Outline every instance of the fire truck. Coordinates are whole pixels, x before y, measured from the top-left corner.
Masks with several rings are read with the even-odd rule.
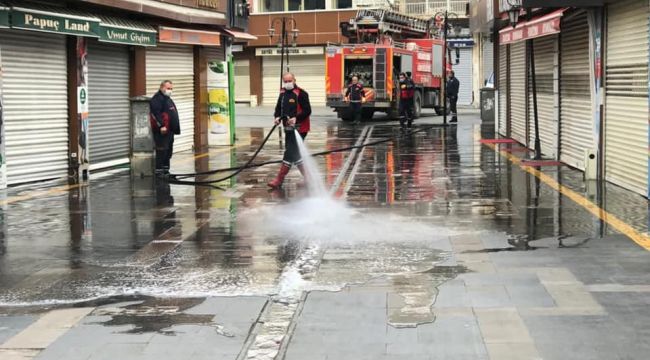
[[[349,39],[349,44],[328,44],[326,51],[326,86],[327,106],[332,107],[337,113],[339,118],[346,121],[352,118],[348,105],[344,100],[344,95],[352,76],[356,75],[366,91],[366,103],[362,104],[363,118],[371,118],[375,112],[384,112],[391,118],[398,117],[399,89],[399,72],[410,73],[416,86],[414,115],[419,118],[422,108],[433,108],[438,115],[442,114],[443,69],[451,62],[445,62],[446,47],[444,41],[436,36],[436,29],[439,25],[439,19],[426,20],[401,14],[392,10],[376,9],[360,9],[355,18],[340,24],[342,34]]]

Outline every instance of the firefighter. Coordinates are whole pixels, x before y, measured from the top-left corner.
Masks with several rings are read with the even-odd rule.
[[[352,76],[351,83],[348,87],[345,94],[345,102],[348,102],[350,105],[350,110],[352,114],[353,118],[353,124],[359,124],[361,119],[362,109],[362,104],[366,102],[366,94],[362,84],[359,81],[358,76],[354,75],[356,76]]]
[[[415,86],[413,82],[407,75],[407,74],[403,72],[399,74],[400,100],[399,104],[400,120],[400,125],[403,129],[407,125],[409,129],[412,127],[413,117],[414,97],[415,93]]]
[[[450,122],[454,123],[457,122],[457,106],[460,83],[459,80],[455,76],[455,71],[449,71],[449,78],[447,82],[446,88],[447,96],[449,100],[450,104],[450,109],[452,116]]]
[[[268,183],[269,187],[276,189],[281,187],[287,174],[293,165],[296,165],[303,176],[307,180],[300,153],[294,129],[298,131],[299,135],[304,140],[310,129],[310,122],[311,108],[308,93],[296,85],[295,76],[290,72],[283,74],[283,85],[276,106],[274,116],[276,125],[282,124],[284,128],[286,143],[283,161],[278,174],[276,178]]]

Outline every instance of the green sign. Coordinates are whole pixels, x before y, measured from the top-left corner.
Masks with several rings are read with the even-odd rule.
[[[108,25],[100,24],[100,36],[99,41],[106,42],[144,46],[156,46],[157,33],[120,28]]]
[[[12,27],[29,30],[33,30],[83,36],[99,37],[99,19],[91,18],[86,18],[74,15],[45,12],[46,11],[33,11],[28,9],[14,8],[12,11]]]
[[[0,7],[0,28],[5,27],[9,27],[9,9],[7,8]]]

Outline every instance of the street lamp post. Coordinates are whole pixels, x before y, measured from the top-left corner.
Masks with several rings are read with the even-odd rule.
[[[278,18],[274,18],[271,22],[271,26],[268,30],[268,34],[272,42],[277,38],[279,46],[281,50],[280,84],[282,87],[282,76],[284,72],[289,70],[289,54],[286,48],[291,44],[294,48],[297,44],[297,39],[299,32],[297,28],[296,20],[294,18],[286,17],[282,17]],[[277,35],[276,27],[280,27],[280,31]],[[285,71],[285,55],[286,53],[286,62],[287,66]],[[291,35],[288,35],[290,31]]]
[[[443,14],[443,12],[436,13],[433,18],[436,19],[443,18],[443,42],[445,50],[443,56],[443,86],[441,86],[442,90],[443,100],[443,124],[447,125],[447,113],[448,111],[446,90],[447,82],[447,54],[449,54],[448,46],[447,41],[449,26],[449,17],[453,17],[456,21],[458,19],[458,15],[454,13],[451,13],[446,10]],[[456,32],[456,28],[454,28],[455,33]]]

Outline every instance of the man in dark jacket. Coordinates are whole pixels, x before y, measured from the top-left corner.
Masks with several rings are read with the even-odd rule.
[[[291,73],[287,73],[283,75],[283,85],[276,106],[274,116],[276,125],[282,124],[284,127],[286,143],[282,165],[276,178],[268,183],[268,186],[272,188],[280,188],[282,185],[286,176],[293,165],[297,166],[303,176],[308,181],[303,165],[296,137],[295,129],[304,141],[310,129],[310,122],[311,108],[308,93],[296,85],[295,76]]]
[[[365,103],[366,98],[366,94],[362,84],[359,83],[357,76],[353,76],[351,84],[348,87],[345,94],[345,101],[349,103],[351,112],[353,116],[353,124],[359,124],[361,119],[362,109],[362,103]]]
[[[414,116],[413,111],[414,106],[415,86],[413,81],[408,77],[406,73],[399,73],[400,100],[399,104],[400,122],[400,126],[404,128],[406,124],[411,128]]]
[[[452,116],[450,122],[457,122],[457,104],[460,84],[458,79],[455,76],[454,71],[450,71],[450,75],[446,85],[446,91],[450,104],[450,109]]]
[[[174,135],[180,134],[180,122],[177,109],[171,97],[173,89],[173,82],[166,80],[161,83],[159,91],[154,95],[150,101],[150,122],[156,149],[156,175],[160,176],[169,175],[170,161],[173,151]]]

